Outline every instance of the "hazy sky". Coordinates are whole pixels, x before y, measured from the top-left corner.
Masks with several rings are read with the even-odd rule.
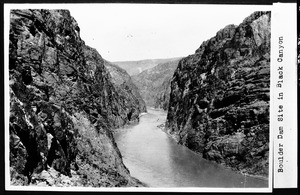
[[[102,57],[110,61],[131,60],[135,60],[155,58],[165,58],[186,56],[194,53],[202,42],[214,36],[217,31],[229,24],[240,24],[245,17],[258,10],[271,10],[266,6],[234,6],[230,5],[226,6],[214,5],[170,5],[128,4],[115,5],[113,4],[96,4],[91,5],[79,6],[69,8],[71,14],[77,21],[81,29],[81,36],[87,45],[96,48]]]
[[[69,9],[72,15],[78,23],[81,30],[80,35],[87,45],[96,48],[102,57],[110,61],[133,60],[160,58],[181,57],[193,54],[202,42],[214,36],[217,31],[229,24],[240,24],[244,18],[248,16],[255,11],[272,9],[268,6],[240,5],[239,6],[227,5],[205,5],[185,4],[181,5],[167,4],[89,4],[62,4],[58,5],[41,5],[45,8],[62,8]]]

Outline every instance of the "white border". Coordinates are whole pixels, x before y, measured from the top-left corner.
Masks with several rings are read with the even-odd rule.
[[[277,3],[272,6],[274,6],[272,14],[271,21],[276,21],[272,26],[272,30],[273,32],[271,40],[272,45],[271,54],[271,88],[273,92],[271,97],[273,100],[270,106],[274,108],[270,111],[271,127],[273,135],[273,145],[274,181],[274,188],[293,188],[297,187],[297,140],[297,63],[297,22],[296,3]],[[278,63],[277,59],[279,55],[279,36],[283,36],[283,61]],[[278,80],[278,67],[283,67],[283,83],[282,88],[277,88],[276,85]],[[278,107],[279,105],[283,105],[283,122],[278,122],[277,117],[279,108]],[[278,173],[277,169],[279,168],[278,157],[283,157],[283,167],[284,173]],[[283,126],[283,139],[277,139],[279,126]],[[279,147],[279,143],[283,145],[283,155],[278,155]],[[283,100],[278,100],[277,97],[279,92],[283,92]]]
[[[125,188],[124,187],[106,188],[80,187],[55,187],[23,186],[11,186],[10,183],[9,158],[9,114],[5,114],[5,121],[7,121],[5,124],[5,190],[22,191],[67,191],[96,192],[110,191],[122,192],[126,192],[130,191],[135,192],[263,192],[267,193],[272,191],[272,178],[273,162],[272,160],[273,156],[271,151],[273,150],[273,137],[271,129],[270,131],[270,141],[269,148],[270,146],[269,161],[269,178],[268,182],[269,184],[267,188],[206,188],[196,187],[164,188],[142,187],[137,188],[133,187],[129,187]],[[5,105],[5,113],[9,113],[9,89],[8,85],[9,81],[9,75],[5,73],[8,73],[9,45],[9,10],[12,9],[53,9],[68,9],[69,6],[80,6],[83,4],[17,4],[4,4],[4,59],[5,63],[4,69],[4,80],[5,102],[7,102]],[[216,5],[219,6],[230,6],[228,5]],[[270,7],[271,12],[273,11],[271,5]],[[271,18],[271,24],[273,21]],[[271,106],[271,100],[270,103]]]

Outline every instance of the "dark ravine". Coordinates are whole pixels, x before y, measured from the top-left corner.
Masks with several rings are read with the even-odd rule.
[[[171,81],[172,77],[180,59],[176,58],[166,62],[158,64],[158,65],[152,68],[145,70],[139,74],[132,76],[133,82],[138,88],[143,98],[148,106],[156,108],[160,108],[166,110],[168,109],[169,96],[171,89]]]
[[[10,111],[9,129],[10,143],[10,169],[11,185],[71,186],[91,186],[95,187],[108,186],[143,186],[139,181],[131,177],[128,170],[123,163],[120,153],[115,143],[111,130],[129,123],[138,120],[138,113],[144,111],[137,99],[131,95],[138,92],[129,93],[125,90],[120,91],[120,85],[116,84],[105,66],[105,62],[96,50],[85,45],[84,41],[80,37],[80,29],[77,23],[67,10],[12,10],[10,16],[9,51],[9,77]]]
[[[270,12],[255,12],[244,20],[239,26],[229,25],[218,32],[215,37],[203,42],[194,54],[180,60],[171,82],[171,91],[166,126],[169,132],[178,142],[203,155],[205,159],[212,160],[234,169],[248,174],[268,177],[269,137],[270,61]]]

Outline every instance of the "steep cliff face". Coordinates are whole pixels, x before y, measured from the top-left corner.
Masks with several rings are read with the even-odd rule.
[[[133,93],[129,87],[130,77],[126,77],[125,72],[116,72],[116,68],[114,69],[108,63],[106,60],[104,60],[96,50],[88,46],[84,46],[84,54],[87,64],[89,65],[87,71],[92,75],[96,74],[94,72],[99,63],[101,66],[101,75],[98,71],[98,75],[100,74],[102,80],[97,83],[97,88],[91,90],[90,92],[96,91],[104,97],[101,101],[99,105],[101,106],[98,111],[102,117],[104,124],[108,126],[109,129],[113,128],[120,127],[130,122],[137,121],[139,118],[139,114],[145,110],[140,109],[140,103],[136,97],[134,91]],[[92,110],[96,108],[92,104],[90,108],[84,106],[85,109],[91,109],[90,113],[94,113]],[[122,85],[121,80],[126,80],[126,83]]]
[[[80,28],[67,10],[12,10],[10,15],[9,70],[10,114],[9,128],[10,144],[10,155],[11,185],[17,185],[38,184],[59,186],[63,185],[98,186],[131,186],[140,185],[138,181],[130,177],[129,172],[124,165],[119,151],[115,143],[110,129],[126,124],[133,117],[127,117],[131,110],[126,107],[126,101],[118,92],[112,83],[109,73],[105,68],[103,60],[97,51],[85,45],[79,36]],[[58,173],[56,178],[50,177],[51,173]],[[69,178],[68,183],[65,182],[65,178]]]
[[[107,61],[104,61],[104,64],[107,69],[112,77],[112,81],[116,87],[117,91],[121,94],[122,98],[125,100],[124,104],[127,108],[131,108],[131,118],[134,119],[138,119],[139,114],[143,112],[147,112],[146,107],[146,105],[139,92],[139,90],[132,81],[132,80],[128,73],[123,69],[114,64],[111,63]]]
[[[147,106],[158,108],[162,108],[166,110],[167,110],[168,106],[170,89],[170,85],[171,79],[180,59],[176,59],[170,61],[159,64],[156,66],[152,68],[146,70],[137,75],[132,76],[133,81],[140,91],[141,95],[145,101]]]
[[[269,131],[270,53],[270,12],[255,12],[244,20],[239,26],[230,25],[219,31],[216,36],[202,43],[195,53],[181,60],[174,74],[171,86],[171,92],[166,125],[170,134],[180,143],[199,153],[203,154],[204,158],[215,161],[240,171],[264,176],[268,175],[269,137]]]

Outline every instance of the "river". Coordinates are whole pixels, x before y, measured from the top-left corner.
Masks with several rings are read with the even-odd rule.
[[[164,111],[148,108],[148,113],[141,116],[139,124],[117,130],[114,136],[123,158],[124,163],[129,170],[132,176],[147,184],[150,187],[234,187],[239,188],[248,187],[268,187],[268,181],[258,178],[248,176],[235,172],[216,163],[204,159],[198,154],[181,145],[177,144],[174,140],[159,128],[157,126],[165,122],[166,118],[166,114]]]

